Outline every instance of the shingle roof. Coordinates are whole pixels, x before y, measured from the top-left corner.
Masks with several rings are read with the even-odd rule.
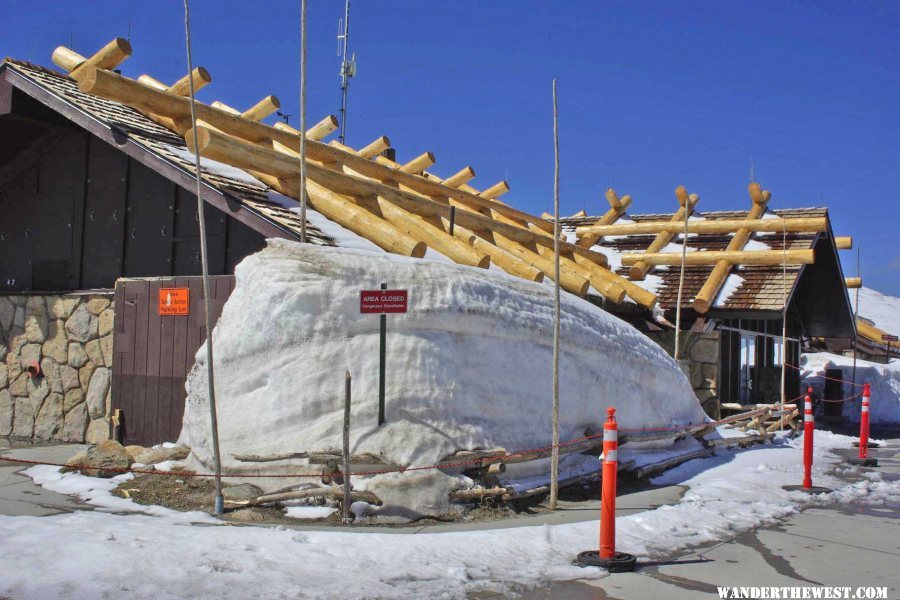
[[[55,96],[110,127],[125,133],[129,139],[166,161],[194,176],[196,172],[183,138],[158,124],[134,109],[125,105],[81,92],[75,81],[60,73],[28,62],[7,58],[3,61],[21,75]],[[301,225],[299,215],[268,199],[268,187],[259,182],[254,183],[249,175],[239,178],[230,176],[201,167],[202,179],[209,185],[241,203],[245,208],[279,224],[299,240]],[[307,234],[311,243],[322,245],[335,245],[334,240],[308,223]]]
[[[782,311],[785,296],[789,298],[803,268],[789,265],[784,271],[781,265],[765,266],[745,266],[734,268],[731,272],[744,280],[730,291],[724,288],[714,306],[716,310],[751,310]],[[679,283],[680,268],[660,266],[653,270],[647,280],[634,282],[657,293],[660,307],[665,310],[676,308]],[[628,236],[611,236],[600,241],[595,249],[608,255],[613,265],[621,263],[617,255],[632,252],[644,252],[654,239],[655,235],[632,235]],[[788,249],[808,249],[813,247],[817,238],[815,233],[789,233],[785,235],[777,233],[756,233],[750,238],[775,250]],[[682,307],[688,308],[712,271],[712,266],[687,266],[685,271]],[[724,250],[731,239],[732,234],[691,234],[688,238],[688,250]],[[779,217],[827,217],[827,208],[785,208],[770,212]],[[746,219],[749,211],[722,211],[701,213],[697,211],[694,215],[709,220]],[[564,231],[573,235],[576,227],[594,224],[600,216],[586,216],[560,219]],[[626,215],[622,218],[638,222],[670,221],[673,214],[643,214],[639,215]],[[618,267],[615,272],[627,278],[628,268]],[[676,238],[673,243],[680,245],[680,241]]]

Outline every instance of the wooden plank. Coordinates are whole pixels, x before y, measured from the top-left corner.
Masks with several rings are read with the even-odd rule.
[[[161,381],[161,366],[162,362],[161,349],[166,342],[165,334],[161,327],[163,319],[171,317],[160,317],[158,313],[158,297],[159,289],[170,286],[168,280],[155,279],[148,281],[148,294],[147,315],[148,327],[146,341],[147,350],[144,383],[146,390],[144,397],[144,444],[153,444],[161,442],[158,433],[158,423],[160,411],[160,399],[163,394],[163,388],[165,384]]]
[[[174,327],[171,344],[172,364],[172,375],[170,379],[170,404],[160,424],[160,428],[166,441],[174,441],[180,433],[184,409],[186,393],[184,387],[186,377],[193,363],[193,355],[189,354],[187,349],[188,339],[189,317],[172,317]],[[183,277],[175,279],[175,287],[189,288],[190,278]]]
[[[135,343],[132,400],[132,416],[131,421],[134,439],[147,439],[146,418],[147,407],[146,409],[147,387],[146,382],[148,358],[149,310],[149,281],[144,281],[135,282],[139,288],[135,301]]]

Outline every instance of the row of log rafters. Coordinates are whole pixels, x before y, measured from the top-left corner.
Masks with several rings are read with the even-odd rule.
[[[346,179],[373,180],[407,196],[397,198],[385,193],[351,194],[338,192],[319,182],[310,196],[311,204],[327,204],[332,208],[320,211],[327,217],[359,233],[368,227],[369,216],[382,221],[377,228],[385,235],[397,234],[387,251],[420,256],[428,240],[440,240],[436,249],[459,263],[485,267],[491,261],[516,276],[537,281],[553,272],[547,249],[553,245],[552,223],[510,207],[496,198],[510,189],[504,181],[480,192],[466,184],[475,174],[468,166],[445,180],[425,172],[434,162],[434,156],[426,152],[404,165],[386,165],[387,160],[378,154],[390,145],[384,137],[358,151],[318,141],[330,132],[328,123],[319,131],[307,131],[308,162],[325,170],[351,172]],[[109,72],[131,53],[130,45],[115,40],[88,59],[60,46],[54,53],[54,61],[76,79],[82,91],[127,104],[181,135],[189,134],[189,104],[184,97],[191,76],[197,90],[212,80],[202,67],[168,87],[146,75],[138,82]],[[231,138],[291,156],[301,133],[282,123],[273,127],[259,122],[281,106],[274,96],[269,96],[244,113],[218,102],[212,106],[197,103],[198,125]],[[656,297],[608,271],[605,255],[562,241],[564,288],[583,297],[591,284],[610,301],[621,302],[628,291],[639,303],[651,308]],[[424,214],[410,210],[409,200],[440,202],[455,209],[457,223],[452,237],[448,235],[449,217],[445,214]],[[272,177],[269,173],[257,171],[267,185],[286,195],[295,195],[298,182],[289,177]],[[351,205],[359,209],[348,215],[337,215],[340,205]]]

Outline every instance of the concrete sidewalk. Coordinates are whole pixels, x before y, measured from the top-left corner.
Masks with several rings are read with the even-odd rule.
[[[83,503],[76,498],[49,491],[33,483],[31,479],[20,473],[29,466],[0,460],[0,514],[12,516],[44,516],[79,510],[93,510],[90,506]],[[87,447],[83,445],[63,444],[34,445],[29,443],[18,443],[0,439],[0,454],[7,454],[21,459],[62,463],[79,451]]]
[[[717,586],[883,586],[888,588],[887,598],[896,599],[900,594],[900,506],[837,505],[827,508],[813,508],[792,516],[779,524],[755,530],[730,541],[680,553],[665,561],[641,565],[635,573],[615,574],[597,581],[562,583],[524,594],[524,600],[544,600],[555,597],[577,600],[664,598],[668,600],[718,598]],[[888,446],[869,452],[880,460],[878,469],[885,477],[900,478],[900,443],[893,439]],[[848,450],[838,454],[849,456],[856,452]]]

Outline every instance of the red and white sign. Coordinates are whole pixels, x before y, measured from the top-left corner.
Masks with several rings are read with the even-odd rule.
[[[382,290],[362,290],[360,296],[360,312],[364,314],[406,313],[408,306],[408,290]]]
[[[895,335],[883,334],[882,337],[882,341],[885,342],[896,342],[900,339],[899,337]]]
[[[158,314],[161,316],[184,316],[189,314],[189,288],[160,288],[158,296]]]

